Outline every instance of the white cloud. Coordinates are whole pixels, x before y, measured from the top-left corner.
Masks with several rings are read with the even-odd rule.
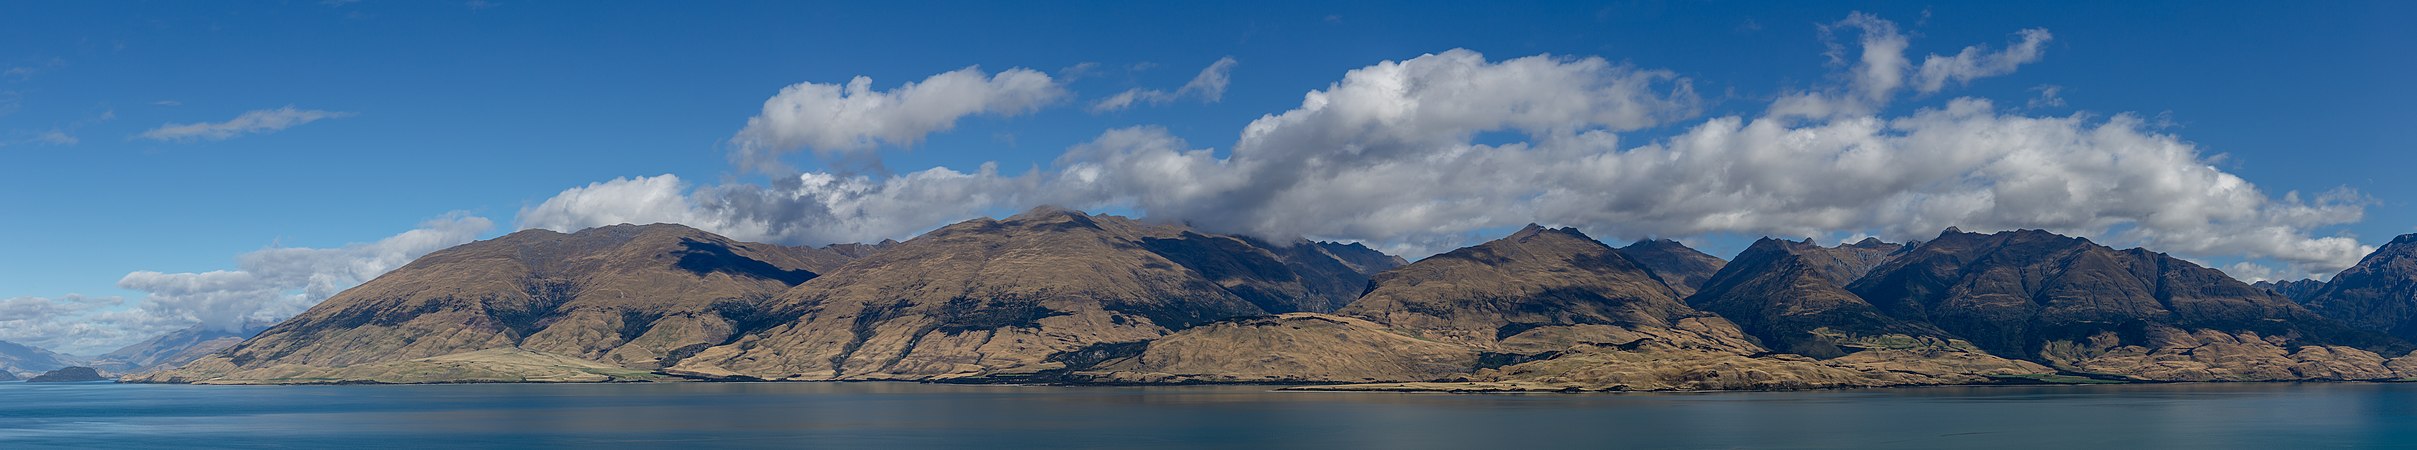
[[[2240,281],[2252,283],[2263,281],[2278,281],[2282,279],[2276,270],[2267,266],[2250,262],[2244,261],[2223,267],[2222,271]]]
[[[849,176],[812,172],[783,177],[770,185],[730,184],[694,189],[674,175],[616,179],[567,190],[519,213],[521,228],[541,228],[568,232],[598,226],[626,223],[679,223],[742,240],[803,244],[818,244],[903,239],[928,228],[981,214],[986,208],[1023,204],[1020,197],[1031,191],[1033,176],[1002,177],[994,164],[986,164],[970,174],[939,167],[892,177]]]
[[[0,340],[25,343],[71,354],[94,355],[175,330],[201,325],[217,330],[233,330],[251,322],[274,321],[289,317],[339,292],[401,266],[426,253],[466,243],[493,226],[488,219],[455,213],[422,223],[419,228],[369,243],[351,244],[335,248],[270,248],[238,255],[237,269],[194,273],[132,272],[120,280],[119,287],[146,293],[139,301],[129,302],[126,298],[71,295],[52,298],[22,297],[0,300]]]
[[[968,68],[942,73],[886,91],[873,91],[871,77],[856,77],[846,84],[802,83],[786,87],[765,102],[760,114],[749,119],[746,126],[732,140],[736,148],[735,160],[751,168],[779,167],[779,156],[806,148],[829,155],[868,151],[881,145],[912,146],[931,133],[952,129],[960,118],[980,114],[1011,116],[1033,112],[1068,95],[1063,87],[1047,74],[1019,67],[988,76],[977,67]]]
[[[335,248],[274,247],[237,256],[237,269],[194,273],[132,272],[118,282],[121,288],[146,292],[135,312],[175,324],[170,329],[200,324],[213,329],[234,330],[248,322],[280,320],[300,312],[337,293],[399,267],[424,254],[473,241],[493,225],[487,218],[454,213],[424,222],[415,229],[369,243],[357,243]]]
[[[2021,65],[2039,61],[2044,55],[2044,46],[2053,36],[2046,29],[2026,29],[2017,33],[2018,40],[2002,51],[1991,52],[1984,46],[1967,46],[1954,56],[1928,55],[1918,66],[1904,55],[1911,43],[1894,22],[1857,11],[1839,22],[1823,25],[1820,29],[1827,46],[1825,54],[1834,66],[1847,68],[1847,84],[1842,91],[1797,93],[1785,96],[1773,103],[1767,113],[1773,116],[1823,118],[1840,115],[1850,116],[1874,114],[1892,101],[1911,79],[1913,90],[1924,95],[1944,90],[1948,81],[1966,85],[1974,79],[2011,74]],[[1856,30],[1859,53],[1853,62],[1847,61],[1848,49],[1834,36],[1845,30]]]
[[[38,134],[34,139],[35,141],[55,145],[73,145],[79,143],[80,139],[60,129],[54,129]]]
[[[2029,109],[2058,108],[2066,106],[2066,102],[2061,96],[2062,87],[2057,85],[2042,85],[2034,87],[2031,91],[2038,92],[2037,96],[2027,101],[2025,106]]]
[[[2220,159],[2134,115],[2026,116],[1984,99],[1957,98],[1901,115],[1883,116],[1875,109],[1914,77],[1913,91],[1929,90],[1931,81],[1901,57],[1908,41],[1884,20],[1858,14],[1832,28],[1864,30],[1862,59],[1838,65],[1848,74],[1837,89],[1782,97],[1759,117],[1725,116],[1685,125],[1673,136],[1653,142],[1624,142],[1618,134],[1695,117],[1699,103],[1688,81],[1666,71],[1629,68],[1595,58],[1538,56],[1492,61],[1473,51],[1455,50],[1355,69],[1327,88],[1308,92],[1299,107],[1249,123],[1230,152],[1198,148],[1156,126],[1116,129],[1066,151],[1049,170],[1018,176],[936,169],[895,177],[853,177],[811,172],[768,186],[733,184],[693,189],[670,176],[616,180],[567,191],[521,213],[522,226],[567,230],[622,222],[677,221],[751,240],[814,244],[894,237],[998,209],[1054,204],[1084,208],[1126,208],[1216,231],[1266,236],[1359,240],[1417,257],[1485,238],[1471,233],[1534,222],[1580,226],[1607,238],[1735,233],[1798,236],[1865,234],[1898,241],[1929,238],[1950,225],[1976,230],[2037,228],[2189,256],[2270,261],[2298,274],[2346,268],[2373,248],[2323,230],[2361,220],[2368,199],[2353,191],[2272,194],[2215,166]],[[1941,89],[2037,59],[2041,30],[2002,52],[1970,51],[1931,60]]]
[[[1230,81],[1230,70],[1239,63],[1230,55],[1216,61],[1198,73],[1194,78],[1173,92],[1153,89],[1130,89],[1094,102],[1089,109],[1095,114],[1126,109],[1138,103],[1157,105],[1168,103],[1188,96],[1212,103],[1220,101]]]
[[[1990,52],[1984,47],[1967,47],[1954,56],[1929,55],[1915,74],[1918,92],[1929,93],[1940,91],[1947,82],[1968,83],[1973,79],[2013,73],[2021,65],[2038,61],[2044,53],[2043,46],[2053,37],[2047,30],[2034,28],[2018,31],[2019,41],[2011,44],[2001,52]]]
[[[172,123],[140,133],[137,137],[158,141],[170,141],[223,140],[247,134],[266,134],[325,119],[351,117],[355,113],[298,109],[290,105],[281,108],[249,111],[227,121],[178,124]]]
[[[126,300],[121,297],[102,297],[71,294],[59,297],[21,297],[0,299],[0,340],[24,344],[73,355],[93,355],[175,329],[171,326],[124,310]]]

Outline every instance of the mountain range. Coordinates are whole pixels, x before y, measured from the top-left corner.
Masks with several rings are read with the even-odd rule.
[[[1769,389],[2017,382],[2377,380],[2417,376],[2408,341],[2417,325],[2417,235],[2404,236],[2299,301],[2271,285],[2255,286],[2181,259],[2031,229],[1983,234],[1950,229],[1929,241],[1898,244],[1871,239],[1826,248],[1808,241],[1760,240],[1728,262],[1665,239],[1613,248],[1573,229],[1530,226],[1506,237],[1410,262],[1355,244],[1272,240],[1053,208],[1040,208],[1003,219],[977,219],[943,227],[906,241],[807,248],[740,242],[678,225],[618,225],[568,234],[532,229],[433,253],[248,338],[177,368],[129,376],[128,381],[255,384],[384,382],[738,380],[880,380],[1145,384],[1180,383],[1305,383],[1313,389],[1406,390],[1638,390]]]

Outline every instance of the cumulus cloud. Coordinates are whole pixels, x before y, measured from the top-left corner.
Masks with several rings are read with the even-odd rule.
[[[1094,102],[1089,109],[1095,114],[1126,109],[1138,103],[1157,105],[1168,103],[1188,96],[1212,103],[1220,101],[1230,81],[1230,70],[1239,63],[1231,55],[1220,59],[1202,70],[1191,80],[1173,92],[1153,89],[1130,89]]]
[[[1841,86],[1779,98],[1762,115],[1702,118],[1690,81],[1667,71],[1632,68],[1595,58],[1540,56],[1493,60],[1470,50],[1455,50],[1364,67],[1304,96],[1298,107],[1250,122],[1229,151],[1197,146],[1158,127],[1118,128],[1066,151],[1049,169],[1010,177],[988,167],[969,174],[942,168],[887,178],[807,173],[766,186],[740,184],[693,188],[670,176],[616,180],[573,189],[521,212],[522,225],[565,230],[623,222],[676,221],[750,240],[813,244],[895,237],[997,209],[1052,204],[1085,208],[1130,208],[1157,220],[1185,222],[1208,230],[1270,237],[1359,240],[1416,258],[1486,238],[1471,233],[1535,222],[1583,227],[1606,238],[1724,234],[1791,236],[1871,235],[1899,241],[1931,238],[1950,225],[1976,230],[2036,228],[2191,256],[2257,260],[2285,266],[2274,273],[2322,273],[2348,266],[2373,248],[2325,229],[2361,220],[2368,198],[2354,191],[2271,193],[2216,167],[2221,159],[2133,114],[2028,116],[1985,99],[1955,98],[1899,115],[1882,115],[1876,107],[1900,92],[1941,90],[2035,61],[2046,31],[2027,30],[2005,51],[1973,50],[1914,64],[1902,57],[1909,42],[1891,23],[1858,13],[1831,29],[1861,31],[1861,57],[1851,64],[1840,57]],[[1620,135],[1655,126],[1676,134],[1652,142],[1629,142]]]
[[[399,267],[427,253],[470,242],[494,226],[489,219],[456,212],[424,222],[417,228],[370,243],[356,243],[333,248],[273,247],[236,256],[237,269],[192,273],[132,272],[118,282],[120,287],[145,293],[139,300],[101,296],[22,297],[0,300],[0,340],[26,343],[72,354],[93,355],[176,330],[198,326],[231,332],[251,323],[272,322],[292,316],[337,293]]]
[[[123,297],[72,295],[57,297],[21,297],[0,299],[0,339],[73,355],[95,355],[175,328],[143,315],[122,311],[126,301]]]
[[[890,177],[853,176],[811,172],[778,178],[770,185],[732,184],[695,188],[674,175],[616,179],[573,188],[519,212],[520,226],[569,232],[592,227],[624,223],[680,223],[742,240],[803,244],[819,244],[900,239],[946,222],[977,216],[987,208],[1025,203],[1022,197],[1033,190],[1033,176],[1001,176],[995,164],[985,164],[972,173],[936,168]]]
[[[355,113],[300,109],[289,105],[281,108],[249,111],[227,121],[177,124],[171,123],[140,133],[137,137],[150,140],[187,142],[203,140],[224,140],[247,134],[267,134],[325,119],[351,117]]]
[[[376,241],[333,248],[278,247],[249,252],[237,257],[237,269],[194,273],[133,272],[120,279],[119,287],[146,293],[138,308],[142,313],[181,322],[180,326],[201,325],[218,330],[234,330],[249,322],[282,320],[339,292],[401,266],[426,253],[470,242],[492,227],[490,219],[455,212],[423,223],[418,228]]]
[[[736,148],[733,160],[752,168],[778,167],[778,156],[806,148],[829,155],[868,151],[881,145],[912,146],[931,133],[949,130],[963,117],[981,114],[1011,116],[1033,112],[1068,95],[1064,87],[1045,73],[1017,67],[991,75],[973,66],[936,75],[889,90],[873,91],[871,78],[858,76],[844,85],[806,82],[788,86],[766,101],[759,115],[752,117],[732,141]]]

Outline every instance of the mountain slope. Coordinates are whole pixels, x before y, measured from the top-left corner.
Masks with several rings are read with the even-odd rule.
[[[1847,288],[1893,318],[1932,325],[1995,354],[2030,359],[2068,370],[2103,373],[2158,380],[2370,379],[2394,377],[2378,356],[2407,353],[2407,344],[2380,335],[2358,331],[2321,317],[2272,292],[2251,287],[2215,270],[2143,249],[2115,250],[2080,239],[2034,230],[2011,231],[1985,235],[1951,230],[1890,260]]]
[[[1683,298],[1696,292],[1706,280],[1719,271],[1727,262],[1684,245],[1674,240],[1660,239],[1656,240],[1641,240],[1619,249],[1621,253],[1642,265],[1655,274]]]
[[[1551,229],[1531,225],[1507,237],[1444,253],[1375,276],[1370,292],[1336,314],[1369,320],[1422,338],[1490,350],[1550,350],[1601,336],[1611,329],[1637,327],[1666,328],[1684,318],[1702,315],[1682,304],[1675,291],[1635,261],[1571,228]]]
[[[2364,258],[2356,265],[2338,274],[2310,297],[2308,304],[2311,309],[2321,314],[2367,329],[2382,331],[2407,339],[2417,339],[2417,234],[2401,235]]]
[[[293,372],[280,366],[329,368],[418,359],[489,349],[518,348],[645,370],[667,365],[698,349],[728,341],[733,331],[761,319],[766,299],[817,275],[808,268],[817,250],[738,242],[680,225],[608,226],[567,234],[532,229],[436,252],[336,296],[231,348],[153,378],[187,380],[248,377],[247,373]]]
[[[1835,358],[1857,349],[1879,346],[1903,346],[1925,341],[1945,344],[1954,337],[1925,323],[1903,321],[1886,315],[1859,296],[1843,288],[1839,278],[1861,275],[1853,264],[1844,264],[1873,246],[1862,244],[1824,249],[1807,242],[1792,242],[1766,238],[1757,241],[1720,271],[1696,295],[1688,298],[1690,306],[1726,317],[1771,349],[1822,358]]]
[[[1066,367],[1051,357],[1100,344],[1140,342],[1218,320],[1316,309],[1349,300],[1330,276],[1365,277],[1308,245],[1270,248],[1249,239],[1200,233],[1178,225],[1153,225],[1119,217],[1040,208],[1002,220],[978,219],[947,226],[873,254],[784,293],[777,301],[780,323],[756,331],[735,342],[706,350],[673,369],[683,374],[795,380],[866,379],[936,379],[1022,376]]]
[[[2271,290],[2304,305],[2310,304],[2325,287],[2327,283],[2311,279],[2302,279],[2300,280],[2272,281],[2260,281],[2252,284],[2253,287]],[[2321,315],[2325,311],[2318,311]],[[2336,317],[2337,321],[2343,318]]]

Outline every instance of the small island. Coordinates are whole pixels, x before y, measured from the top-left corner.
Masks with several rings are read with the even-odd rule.
[[[26,380],[26,382],[81,382],[106,381],[111,379],[101,375],[96,369],[89,367],[74,366],[53,370]]]

